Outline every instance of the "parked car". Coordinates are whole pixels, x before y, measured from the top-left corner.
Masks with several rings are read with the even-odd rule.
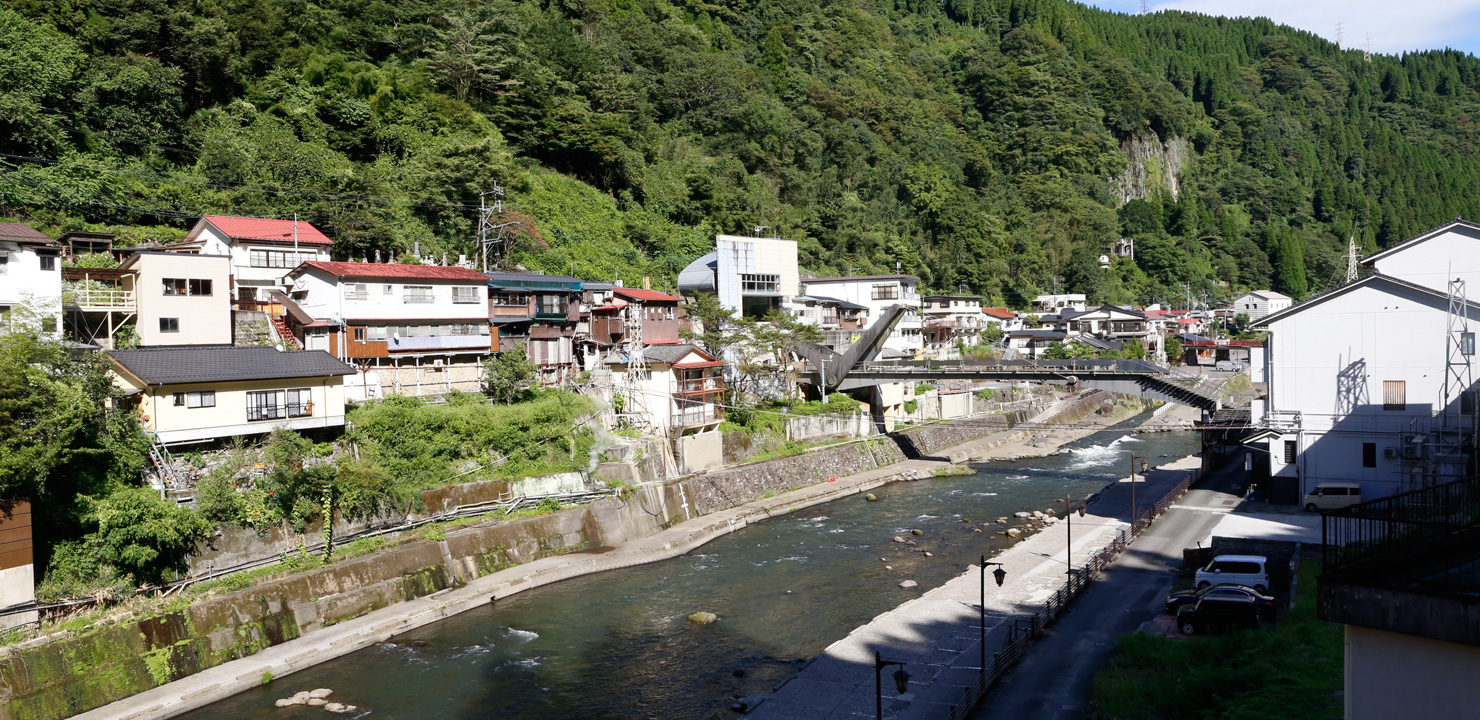
[[[1236,361],[1222,360],[1215,363],[1214,370],[1221,372],[1240,372],[1243,368],[1242,364]]]
[[[1356,483],[1322,483],[1317,485],[1304,498],[1302,505],[1306,511],[1312,512],[1337,509],[1362,502],[1361,486]]]
[[[1174,591],[1167,596],[1165,606],[1167,613],[1175,615],[1184,607],[1194,605],[1200,600],[1206,597],[1241,597],[1252,598],[1261,611],[1261,619],[1268,621],[1274,620],[1276,602],[1274,598],[1243,585],[1213,585],[1204,588]]]
[[[1252,588],[1262,594],[1267,594],[1270,585],[1266,557],[1250,555],[1221,555],[1215,557],[1207,566],[1196,571],[1194,585],[1198,590],[1214,585],[1229,584],[1242,585]]]
[[[1220,596],[1201,598],[1195,605],[1182,607],[1177,613],[1177,626],[1183,634],[1190,635],[1214,632],[1222,630],[1256,629],[1261,625],[1262,610],[1259,604],[1252,597]]]

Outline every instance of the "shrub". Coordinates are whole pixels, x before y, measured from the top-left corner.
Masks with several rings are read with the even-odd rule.
[[[935,385],[928,383],[920,383],[915,386],[915,395],[923,395],[928,392],[935,389]]]
[[[984,401],[990,401],[994,399],[995,395],[994,389],[990,388],[982,388],[976,392],[976,397]]]
[[[92,505],[99,529],[88,540],[99,548],[99,558],[146,583],[161,582],[167,571],[182,569],[186,557],[209,532],[210,526],[198,513],[162,499],[150,488],[129,488],[116,491]]]
[[[912,414],[918,410],[919,402],[912,399],[905,402],[903,406],[906,412]]]

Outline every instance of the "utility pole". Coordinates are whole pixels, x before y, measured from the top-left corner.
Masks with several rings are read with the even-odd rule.
[[[503,215],[502,198],[504,194],[504,189],[499,183],[495,182],[492,190],[479,193],[480,204],[479,211],[478,242],[482,257],[482,272],[488,272],[488,249],[490,242],[487,231],[496,229],[489,220],[494,214]],[[486,204],[486,199],[488,195],[493,195],[495,199],[491,207]]]
[[[1338,47],[1344,46],[1344,21],[1339,17],[1336,25],[1337,43]]]
[[[1364,62],[1371,64],[1371,43],[1370,34],[1365,35],[1364,52]]]

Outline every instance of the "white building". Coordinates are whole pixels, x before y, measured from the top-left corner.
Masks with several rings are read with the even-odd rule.
[[[26,225],[18,223],[0,223],[0,319],[9,320],[13,312],[26,314],[17,319],[35,324],[42,333],[55,334],[61,329],[62,311],[61,306],[62,284],[60,266],[61,245],[48,236]]]
[[[1291,307],[1293,300],[1287,296],[1270,290],[1260,290],[1246,293],[1233,301],[1234,315],[1245,314],[1252,320],[1256,321]]]
[[[1462,220],[1456,221],[1412,238],[1362,260],[1363,264],[1374,266],[1376,272],[1447,293],[1450,281],[1456,279],[1465,280],[1470,297],[1480,297],[1480,225]]]
[[[959,357],[959,345],[972,346],[979,344],[988,319],[981,309],[981,296],[969,295],[933,295],[922,297],[923,334],[930,354],[937,359],[953,359]]]
[[[303,221],[205,215],[194,225],[183,242],[164,247],[171,251],[230,256],[232,276],[238,300],[251,301],[267,300],[267,291],[284,289],[284,275],[306,261],[329,261],[333,242],[310,223]]]
[[[716,296],[722,306],[744,317],[759,318],[774,310],[783,310],[786,299],[800,294],[796,241],[782,239],[716,235],[716,250],[689,264],[679,275],[679,292],[683,295],[707,294]]]
[[[64,267],[63,305],[69,338],[107,348],[114,348],[114,335],[125,325],[133,325],[140,347],[199,345],[229,345],[233,343],[233,303],[230,294],[230,256],[193,254],[150,250],[135,251],[116,268],[101,269],[78,267]]]
[[[1440,426],[1440,410],[1460,403],[1458,388],[1445,399],[1448,299],[1444,292],[1383,275],[1373,275],[1268,317],[1259,323],[1269,331],[1265,368],[1268,393],[1262,408],[1257,402],[1253,414],[1268,429],[1260,434],[1270,442],[1270,470],[1277,498],[1296,501],[1320,482],[1360,482],[1364,499],[1382,497],[1433,481],[1447,472],[1435,453],[1434,431]],[[1480,305],[1470,304],[1469,314],[1480,318]],[[1455,420],[1469,427],[1469,418]]]
[[[920,278],[910,275],[885,275],[811,278],[801,280],[803,292],[808,296],[833,298],[868,308],[868,316],[876,322],[883,317],[886,309],[895,305],[904,305],[908,310],[884,345],[898,355],[918,357],[924,348],[920,310],[923,302],[916,289]]]
[[[321,349],[360,368],[360,374],[346,381],[347,397],[356,401],[385,394],[438,394],[449,390],[478,391],[480,382],[480,360],[490,354],[496,341],[490,336],[489,277],[468,268],[418,265],[310,261],[291,271],[288,316],[290,329],[306,349]]]
[[[1085,311],[1087,306],[1087,298],[1085,294],[1075,293],[1071,294],[1046,294],[1035,297],[1032,302],[1032,312],[1036,314],[1055,314],[1065,311]]]

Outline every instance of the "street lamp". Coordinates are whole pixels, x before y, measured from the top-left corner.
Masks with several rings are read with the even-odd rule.
[[[898,665],[899,669],[892,674],[899,695],[905,694],[910,675],[903,668],[905,663],[901,661],[884,661],[879,652],[875,650],[876,698],[876,720],[882,720],[882,668],[891,665]]]
[[[1001,563],[989,563],[983,554],[980,561],[981,573],[979,615],[981,672],[985,674],[986,656],[985,603],[986,577],[986,567],[995,565],[997,569],[992,572],[998,587],[1002,586],[1007,574]]]
[[[1141,471],[1144,476],[1147,471],[1148,464],[1147,459],[1139,457],[1133,454],[1131,457],[1131,473],[1130,477],[1131,487],[1131,496],[1132,518],[1131,537],[1134,538],[1137,532],[1138,526],[1138,509],[1136,499],[1136,464],[1139,459]]]
[[[1065,515],[1066,525],[1066,556],[1067,574],[1071,581],[1073,576],[1072,553],[1072,516],[1076,511],[1082,518],[1086,512],[1086,506],[1082,503],[1075,506],[1071,498],[1066,498],[1066,511]]]

